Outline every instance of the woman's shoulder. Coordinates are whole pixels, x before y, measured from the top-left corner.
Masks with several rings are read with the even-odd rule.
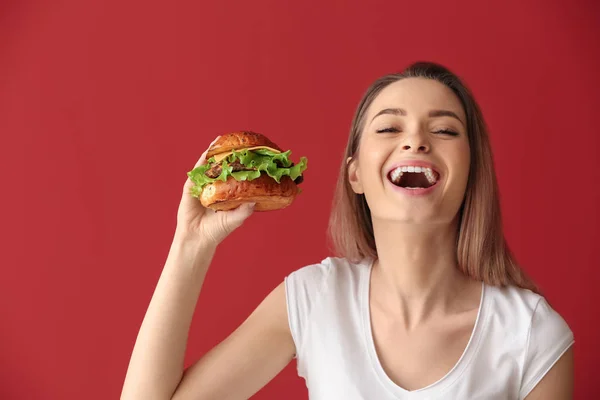
[[[496,286],[486,285],[486,295],[489,296],[496,307],[508,311],[517,312],[521,312],[527,315],[533,315],[539,308],[541,306],[549,305],[549,302],[543,294],[537,293],[531,290],[512,285],[502,286]]]
[[[539,303],[546,300],[543,296],[528,289],[521,288],[513,285],[501,286],[497,286],[485,285],[486,295],[489,296],[496,309],[508,311],[515,312],[521,312],[525,314],[530,315],[534,312]]]
[[[298,352],[302,355],[305,334],[309,326],[316,321],[330,321],[331,316],[340,314],[339,303],[349,304],[355,296],[357,285],[363,275],[360,273],[366,271],[362,263],[354,263],[344,258],[328,257],[319,262],[301,267],[288,275],[285,279],[285,287],[288,316],[291,331]]]
[[[513,327],[522,326],[530,339],[544,335],[551,340],[571,340],[573,336],[572,332],[565,319],[550,303],[544,295],[534,292],[530,290],[514,286],[506,286],[502,287],[486,286],[486,293],[489,298],[491,313],[497,315],[509,325]]]
[[[525,398],[546,373],[574,343],[574,335],[565,319],[549,302],[544,295],[525,289],[513,286],[500,287],[486,286],[489,308],[487,335],[490,341],[488,348],[495,352],[512,349],[517,349],[519,353],[514,355],[519,362],[521,373],[521,385],[519,398]]]
[[[306,284],[312,285],[329,281],[337,281],[341,279],[350,279],[357,276],[367,268],[369,264],[369,260],[365,260],[358,262],[353,262],[345,258],[329,256],[318,262],[307,265],[299,268],[290,273],[285,280],[292,280]]]
[[[288,296],[306,300],[306,302],[314,302],[326,293],[334,297],[346,296],[356,291],[360,286],[360,282],[364,280],[370,265],[369,259],[358,262],[353,262],[345,258],[333,257],[327,257],[319,262],[304,266],[290,273],[285,279],[285,285]]]

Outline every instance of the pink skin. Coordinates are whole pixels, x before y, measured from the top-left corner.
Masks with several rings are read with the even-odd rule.
[[[414,160],[406,160],[394,163],[391,167],[387,169],[386,175],[387,179],[386,185],[391,186],[392,190],[396,190],[400,193],[411,196],[423,196],[429,194],[435,190],[442,178],[438,168],[432,163],[426,161],[413,159]],[[408,189],[394,184],[391,180],[391,172],[397,168],[403,166],[414,166],[430,168],[436,176],[436,181],[434,184],[427,188]]]
[[[459,99],[451,90],[438,82],[419,78],[409,78],[389,85],[374,99],[366,115],[358,152],[355,157],[349,158],[349,180],[355,193],[363,194],[369,206],[374,225],[397,230],[395,237],[403,236],[401,231],[410,227],[410,233],[417,229],[434,229],[439,232],[440,225],[452,229],[465,194],[470,162],[469,143],[465,123],[466,117]],[[417,161],[430,163],[441,177],[431,189],[403,189],[393,184],[389,179],[388,174],[392,167],[403,163],[416,165]],[[446,110],[454,113],[458,118],[446,115],[440,116],[431,115],[436,110]],[[447,131],[455,132],[449,135]]]

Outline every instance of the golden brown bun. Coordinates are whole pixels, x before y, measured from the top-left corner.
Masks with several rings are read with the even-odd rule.
[[[298,193],[298,189],[296,185],[289,176],[283,176],[279,184],[266,174],[262,174],[259,178],[249,181],[236,181],[233,177],[229,177],[225,182],[219,180],[205,186],[202,191],[200,198],[202,205],[217,211],[230,210],[235,208],[244,203],[255,202],[255,211],[270,211],[284,208],[290,205],[293,201]]]
[[[249,131],[240,131],[227,134],[220,137],[208,150],[206,158],[209,159],[215,155],[236,150],[240,150],[246,148],[261,146],[269,147],[279,151],[283,151],[278,146],[262,134]]]

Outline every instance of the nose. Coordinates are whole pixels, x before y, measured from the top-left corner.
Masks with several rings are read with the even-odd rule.
[[[403,137],[401,149],[405,151],[410,151],[420,153],[427,153],[431,150],[431,146],[428,140],[425,136],[420,133],[417,133]]]

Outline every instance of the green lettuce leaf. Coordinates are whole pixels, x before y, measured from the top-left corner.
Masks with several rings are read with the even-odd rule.
[[[283,176],[288,176],[293,180],[297,179],[307,168],[307,157],[301,157],[300,162],[292,166],[292,162],[289,158],[291,151],[287,151],[282,153],[276,153],[266,149],[259,149],[255,150],[249,150],[235,151],[221,162],[222,170],[221,174],[216,178],[211,178],[205,175],[211,164],[215,162],[214,158],[209,159],[207,163],[188,172],[188,176],[194,184],[191,190],[191,195],[198,198],[205,186],[218,180],[226,181],[230,176],[239,181],[252,180],[258,178],[263,171],[279,183]],[[256,168],[257,170],[233,172],[229,164],[237,160],[245,166]],[[283,167],[279,167],[275,161],[279,161]]]

